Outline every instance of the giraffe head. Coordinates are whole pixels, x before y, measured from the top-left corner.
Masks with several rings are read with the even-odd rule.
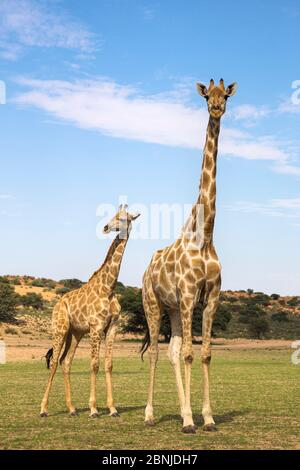
[[[121,204],[117,213],[111,220],[103,229],[103,233],[107,234],[108,233],[114,231],[120,233],[122,238],[127,238],[127,236],[130,232],[132,223],[133,220],[137,219],[140,215],[139,213],[135,214],[131,214],[127,211],[128,205],[123,205]]]
[[[238,86],[235,82],[230,85],[225,89],[224,83],[223,79],[220,80],[219,85],[215,86],[213,78],[211,81],[207,90],[206,86],[200,83],[197,83],[197,89],[200,95],[206,99],[209,113],[212,118],[216,119],[220,119],[226,110],[226,104],[227,98],[234,95]]]

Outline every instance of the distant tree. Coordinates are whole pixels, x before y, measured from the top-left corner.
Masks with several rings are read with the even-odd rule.
[[[57,288],[55,289],[55,293],[59,295],[63,295],[71,291],[70,290],[70,289],[66,287],[60,287],[62,288]]]
[[[300,302],[298,297],[294,297],[290,299],[286,302],[287,304],[288,305],[293,307],[299,305]]]
[[[250,297],[253,293],[254,292],[253,289],[247,289],[247,292]]]
[[[34,292],[30,292],[25,295],[21,296],[19,296],[19,300],[20,304],[26,307],[31,307],[37,310],[42,310],[44,307],[44,301],[42,295]]]
[[[65,287],[69,289],[70,291],[76,289],[81,288],[84,283],[80,280],[75,278],[73,279],[64,279],[59,281],[59,284],[61,284]]]
[[[52,289],[55,288],[56,284],[54,280],[43,278],[37,278],[32,281],[31,285],[35,287],[40,287]]]
[[[281,295],[274,293],[272,294],[270,295],[272,296],[270,296],[272,300],[277,300],[281,297],[279,296]]]
[[[287,322],[289,321],[288,316],[286,312],[276,312],[271,315],[271,319],[275,321],[282,322]]]
[[[118,281],[115,288],[115,292],[116,294],[120,294],[124,293],[124,292],[126,289],[125,285],[122,283]]]
[[[269,330],[269,325],[268,321],[264,318],[253,317],[249,323],[249,331],[252,337],[259,339],[262,339]]]
[[[21,285],[20,279],[18,277],[14,277],[16,278],[14,278],[9,282],[13,285]]]
[[[0,276],[0,281],[1,283],[5,283],[9,284],[9,278],[6,276]]]
[[[142,293],[141,289],[136,289],[128,287],[123,292],[120,297],[119,301],[123,312],[126,313],[126,319],[122,328],[123,332],[128,333],[137,333],[144,334],[147,328],[147,324],[146,319],[144,313],[142,299]]]
[[[15,293],[14,288],[6,282],[0,282],[0,321],[10,322],[14,322],[15,320],[16,308],[18,304],[18,297]]]
[[[248,302],[245,302],[238,307],[239,319],[240,323],[250,323],[252,319],[257,318],[263,317],[266,315],[264,311],[261,306],[257,304],[252,302],[252,300],[248,299]]]
[[[216,314],[213,324],[213,335],[216,336],[218,330],[219,331],[226,331],[229,323],[232,317],[231,311],[231,307],[223,303],[219,303]]]

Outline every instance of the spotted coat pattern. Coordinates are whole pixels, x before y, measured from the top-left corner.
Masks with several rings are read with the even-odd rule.
[[[143,302],[150,335],[150,381],[145,418],[146,424],[152,425],[154,421],[153,412],[153,396],[155,371],[158,354],[158,338],[163,311],[168,311],[171,323],[172,336],[169,348],[169,357],[174,368],[183,423],[183,432],[195,432],[190,403],[190,373],[194,355],[192,345],[192,319],[195,306],[199,300],[203,302],[204,306],[202,329],[202,337],[201,358],[203,366],[204,379],[203,416],[206,430],[215,430],[209,399],[209,384],[208,377],[211,354],[211,336],[212,326],[219,300],[221,281],[221,266],[213,242],[213,234],[216,209],[216,175],[218,144],[221,117],[225,111],[227,98],[235,93],[236,84],[232,84],[225,90],[223,79],[217,87],[211,79],[208,91],[203,84],[197,84],[198,91],[207,101],[209,116],[203,158],[199,195],[180,237],[171,245],[155,253],[143,277]],[[184,359],[185,373],[185,393],[183,386],[180,367],[180,350]],[[203,214],[202,226],[199,214]]]

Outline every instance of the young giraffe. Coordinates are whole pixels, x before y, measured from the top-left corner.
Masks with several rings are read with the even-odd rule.
[[[150,335],[145,340],[143,352],[150,346],[150,380],[147,405],[145,412],[145,424],[154,425],[153,401],[155,370],[158,357],[158,339],[162,314],[165,308],[169,313],[172,335],[168,352],[169,358],[174,368],[183,423],[183,432],[194,433],[195,429],[190,402],[190,387],[191,367],[193,360],[192,337],[192,318],[195,305],[200,299],[205,305],[203,313],[201,357],[204,377],[203,410],[204,431],[216,431],[212,414],[209,396],[209,366],[211,358],[211,335],[212,325],[219,299],[221,280],[221,267],[213,243],[213,232],[215,216],[216,190],[216,169],[220,120],[226,109],[226,100],[236,92],[236,83],[230,84],[225,91],[223,79],[216,87],[212,79],[208,89],[198,82],[197,86],[198,92],[206,99],[210,116],[207,129],[198,199],[182,232],[181,237],[170,246],[155,253],[144,275],[143,282],[143,302]],[[185,369],[185,393],[183,386],[180,365],[180,354],[182,350]],[[199,216],[203,210],[202,234],[199,238]]]
[[[71,416],[76,416],[77,412],[71,401],[70,374],[71,365],[77,346],[84,335],[90,331],[91,351],[91,385],[89,405],[91,418],[99,416],[96,405],[96,379],[99,368],[99,352],[102,335],[105,334],[105,372],[107,392],[107,404],[111,417],[119,416],[114,404],[112,393],[112,350],[120,309],[120,305],[114,293],[114,289],[118,278],[121,262],[130,233],[132,222],[141,214],[131,215],[126,210],[128,205],[121,205],[116,215],[103,229],[104,234],[113,231],[120,232],[111,245],[102,266],[93,274],[87,283],[80,288],[65,294],[54,308],[52,320],[53,332],[53,348],[49,350],[46,356],[48,368],[50,367],[50,373],[48,382],[41,406],[40,416],[45,418],[48,414],[48,405],[49,395],[53,379],[56,372],[59,358],[64,343],[65,348],[60,360],[62,366],[65,383],[66,403]]]

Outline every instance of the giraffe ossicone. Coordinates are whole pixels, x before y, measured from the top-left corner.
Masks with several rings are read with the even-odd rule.
[[[89,405],[91,418],[98,417],[96,402],[96,379],[99,368],[99,354],[101,339],[105,335],[105,373],[107,393],[107,405],[110,415],[114,417],[119,416],[114,404],[112,385],[112,360],[113,344],[117,329],[120,310],[120,305],[114,291],[117,281],[123,256],[131,230],[132,222],[141,214],[130,214],[127,210],[128,205],[121,205],[117,213],[103,229],[104,233],[118,232],[108,251],[107,255],[102,265],[90,278],[88,282],[81,287],[64,295],[54,308],[52,318],[53,340],[53,346],[46,355],[47,364],[50,369],[48,382],[41,406],[40,416],[45,418],[48,414],[49,395],[59,359],[62,366],[65,384],[66,402],[71,416],[77,416],[76,410],[71,399],[70,373],[72,361],[78,345],[83,336],[89,332],[91,345],[91,385]],[[60,358],[63,345],[64,350]]]
[[[208,88],[201,83],[197,83],[197,91],[206,99],[209,117],[206,135],[198,197],[180,237],[171,245],[155,253],[143,277],[143,303],[149,331],[142,348],[143,354],[149,346],[150,366],[150,379],[147,404],[145,412],[145,424],[154,425],[153,402],[154,382],[158,353],[158,339],[163,310],[168,312],[171,325],[171,338],[168,355],[174,370],[183,424],[182,432],[195,433],[190,400],[191,376],[191,368],[194,357],[192,343],[192,320],[194,307],[200,300],[204,305],[202,327],[202,339],[201,356],[203,372],[203,405],[204,431],[216,431],[215,423],[212,414],[209,395],[209,368],[211,356],[211,335],[213,320],[218,306],[221,283],[221,268],[213,242],[213,235],[216,210],[216,178],[218,143],[221,119],[226,110],[227,99],[235,94],[237,86],[235,82],[225,88],[223,78],[217,86],[211,78]],[[185,374],[185,386],[184,388],[181,374],[180,351],[183,355]],[[199,224],[199,206],[202,211]]]

